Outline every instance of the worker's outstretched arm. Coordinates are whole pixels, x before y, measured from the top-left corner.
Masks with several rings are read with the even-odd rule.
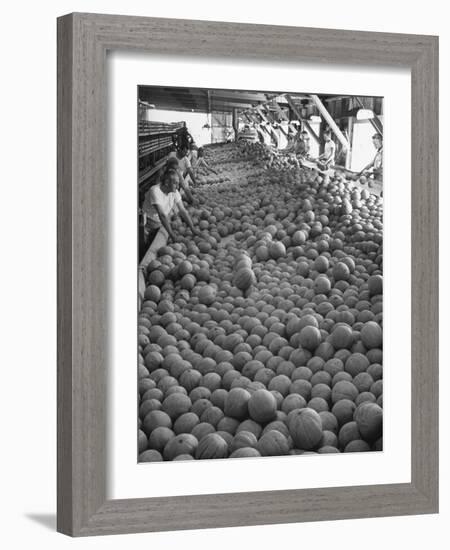
[[[195,184],[197,183],[195,177],[194,173],[191,167],[188,167],[187,169],[187,173],[191,178],[193,183]]]
[[[360,175],[361,175],[366,171],[373,167],[374,163],[374,161],[372,161],[357,174]]]
[[[183,190],[186,197],[187,202],[190,204],[194,203],[193,202],[193,197],[192,193],[189,188],[188,185],[186,185],[184,178],[181,177],[180,180],[180,186]]]
[[[158,213],[162,225],[168,233],[169,237],[172,241],[175,241],[175,239],[169,218],[163,213],[160,207],[156,204],[155,203],[155,207]]]
[[[179,213],[184,222],[185,222],[194,234],[198,234],[199,232],[194,226],[191,218],[189,214],[182,203],[177,203],[178,209],[179,209]]]

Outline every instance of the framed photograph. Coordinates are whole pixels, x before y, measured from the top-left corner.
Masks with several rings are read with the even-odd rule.
[[[425,36],[89,14],[71,14],[58,19],[58,531],[74,536],[267,524],[438,512],[438,38]]]

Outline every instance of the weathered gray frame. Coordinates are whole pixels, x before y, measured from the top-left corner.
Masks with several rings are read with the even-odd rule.
[[[58,531],[74,536],[282,523],[380,516],[433,513],[438,512],[438,37],[426,36],[135,17],[75,13],[58,19],[58,497]],[[412,482],[400,484],[121,500],[106,500],[106,410],[105,395],[107,363],[107,260],[108,192],[105,139],[106,99],[106,51],[123,49],[163,54],[260,58],[272,60],[407,66],[412,72],[412,283]]]

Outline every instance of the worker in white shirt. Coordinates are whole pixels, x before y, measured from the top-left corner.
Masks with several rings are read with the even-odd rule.
[[[191,164],[192,169],[194,169],[197,161],[198,151],[198,147],[193,141],[190,145],[188,157]]]
[[[189,214],[183,204],[180,193],[177,189],[178,181],[178,172],[174,169],[168,169],[164,173],[160,182],[150,188],[146,195],[142,208],[147,217],[146,231],[147,235],[147,246],[151,243],[158,232],[163,226],[166,231],[170,240],[175,241],[175,236],[172,229],[171,222],[171,217],[176,211],[191,230],[194,235],[200,233],[194,226]]]
[[[383,150],[382,135],[379,133],[375,133],[372,137],[373,144],[376,150],[375,156],[373,160],[359,172],[358,176],[365,175],[372,175],[375,180],[382,181],[383,177]]]
[[[179,161],[177,157],[170,157],[167,161],[165,166],[160,173],[159,178],[160,180],[165,171],[172,169],[176,170],[178,174],[178,182],[177,189],[180,193],[182,197],[186,199],[189,204],[193,204],[193,196],[185,179],[179,164]]]
[[[324,153],[319,156],[318,158],[324,170],[328,170],[333,163],[335,162],[336,146],[334,142],[331,138],[331,131],[327,129],[324,133],[325,146],[324,147]]]
[[[188,148],[185,146],[178,150],[178,154],[177,156],[179,164],[179,169],[180,169],[186,184],[188,187],[191,180],[195,186],[196,182],[195,176],[188,156]]]

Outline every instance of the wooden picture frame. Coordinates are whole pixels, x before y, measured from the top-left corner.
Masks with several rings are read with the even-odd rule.
[[[58,18],[58,483],[57,530],[73,536],[237,526],[413,514],[437,513],[438,509],[438,37],[199,21],[75,13]],[[412,404],[411,483],[121,500],[106,500],[106,408],[105,397],[108,335],[107,330],[107,247],[108,187],[106,169],[106,51],[124,49],[157,54],[259,58],[269,60],[298,61],[410,67],[412,76]]]

